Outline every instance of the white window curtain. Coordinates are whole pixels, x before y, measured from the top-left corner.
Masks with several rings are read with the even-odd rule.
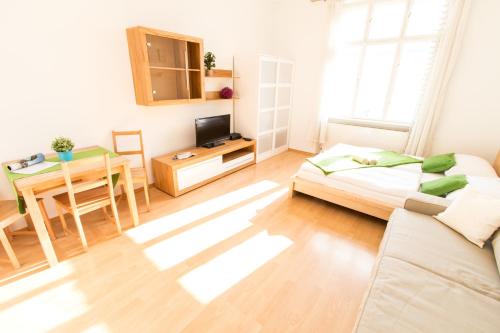
[[[407,126],[410,130],[406,153],[423,155],[436,120],[442,107],[443,100],[459,47],[469,6],[471,0],[335,0],[331,2],[330,17],[330,35],[328,43],[323,82],[323,92],[319,120],[320,126],[318,140],[320,147],[324,149],[328,123],[333,119],[347,119],[361,124],[365,123],[378,124],[382,126],[397,125]]]

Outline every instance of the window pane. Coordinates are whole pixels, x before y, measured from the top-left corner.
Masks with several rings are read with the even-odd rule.
[[[368,39],[393,38],[401,35],[406,9],[406,1],[397,0],[395,1],[391,1],[375,2],[373,6],[372,15]]]
[[[425,86],[432,63],[436,47],[435,42],[412,42],[403,44],[401,51],[400,63],[396,75],[393,92],[387,115],[387,120],[397,122],[409,123],[413,121],[414,115],[423,95]]]
[[[341,15],[335,19],[336,24],[333,25],[333,32],[331,35],[331,41],[330,45],[342,45],[346,42],[359,41],[363,40],[366,25],[368,17],[368,3],[360,4],[344,6],[340,11]]]
[[[367,46],[359,86],[356,107],[354,115],[356,118],[371,119],[382,119],[385,100],[392,71],[396,50],[396,43],[392,44]]]
[[[347,47],[338,51],[337,55],[332,64],[329,65],[327,74],[324,84],[325,89],[322,103],[325,110],[331,110],[332,117],[341,118],[351,117],[353,107],[354,95],[357,78],[361,51],[361,47]]]
[[[414,0],[411,10],[406,35],[410,36],[434,34],[440,32],[445,21],[449,0]]]

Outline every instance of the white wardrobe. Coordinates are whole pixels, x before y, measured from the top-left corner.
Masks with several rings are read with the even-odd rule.
[[[294,69],[294,63],[288,60],[276,57],[268,56],[260,56],[259,86],[258,117],[257,122],[258,126],[257,147],[257,161],[262,160],[284,151],[288,149],[289,137],[289,127],[292,109],[292,101]]]

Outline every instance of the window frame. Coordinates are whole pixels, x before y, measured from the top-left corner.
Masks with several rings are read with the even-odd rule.
[[[361,47],[360,57],[357,66],[357,75],[355,81],[354,92],[350,110],[345,117],[336,117],[332,111],[328,117],[328,121],[332,123],[344,124],[356,126],[370,127],[384,129],[394,129],[402,131],[409,131],[418,113],[422,100],[419,101],[415,107],[412,121],[408,122],[400,122],[388,120],[387,118],[391,100],[393,96],[395,84],[399,66],[401,62],[401,51],[404,44],[410,42],[432,42],[439,46],[443,36],[443,30],[439,31],[433,34],[426,34],[411,36],[405,36],[409,21],[414,0],[404,0],[405,4],[405,13],[398,37],[384,38],[369,38],[370,29],[373,18],[373,12],[375,2],[389,2],[392,0],[360,0],[346,5],[341,2],[341,6],[351,6],[368,5],[367,15],[362,40],[347,42],[346,45]],[[367,47],[373,45],[396,45],[396,49],[386,94],[384,99],[383,114],[382,118],[361,118],[355,116],[360,88],[360,83],[363,76]],[[431,75],[428,73],[426,80],[424,84],[423,91],[427,89]],[[438,51],[435,52],[432,66],[433,65]]]

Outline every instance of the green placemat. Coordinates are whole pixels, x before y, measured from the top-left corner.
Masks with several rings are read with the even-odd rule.
[[[6,165],[3,166],[4,172],[6,175],[8,182],[10,183],[16,197],[18,204],[19,212],[22,214],[26,213],[25,206],[26,208],[23,198],[18,196],[18,194],[14,185],[14,181],[24,178],[31,177],[37,175],[51,172],[56,171],[61,169],[60,163],[52,167],[30,175],[21,174],[17,174],[8,170]],[[100,147],[90,149],[73,153],[73,160],[78,160],[101,155],[109,153],[111,158],[117,157],[119,155],[104,148]],[[46,160],[50,162],[60,162],[59,158],[56,156],[46,159]],[[113,177],[113,185],[117,185],[116,184],[119,178],[119,174],[115,174]]]

